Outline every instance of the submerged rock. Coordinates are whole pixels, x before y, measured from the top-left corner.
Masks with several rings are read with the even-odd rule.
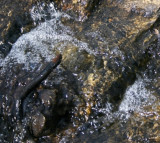
[[[154,65],[159,65],[159,59],[157,54],[159,49],[157,49],[157,38],[154,33],[154,29],[160,27],[159,21],[159,17],[158,13],[159,3],[158,1],[152,1],[152,3],[145,1],[141,2],[137,1],[131,1],[103,1],[88,19],[88,20],[80,25],[77,25],[80,23],[75,22],[73,27],[70,21],[64,21],[64,24],[73,28],[75,31],[77,37],[88,44],[91,51],[97,51],[93,54],[87,50],[88,55],[92,57],[90,65],[85,72],[76,73],[78,78],[82,79],[81,90],[82,88],[81,94],[87,103],[84,112],[86,121],[91,119],[98,118],[103,115],[98,110],[106,107],[106,103],[110,102],[114,107],[112,112],[118,110],[119,105],[123,99],[126,88],[130,85],[134,83],[137,77],[137,74],[142,74],[148,67],[148,63],[153,63],[150,70],[156,73],[157,80],[159,77],[158,70],[159,68]],[[83,142],[85,137],[87,142],[92,142],[96,140],[97,136],[99,136],[97,142],[113,140],[126,140],[126,135],[121,135],[117,138],[111,134],[106,137],[101,135],[98,131],[93,140],[88,139],[89,133],[80,140],[81,136],[76,138]],[[159,80],[152,82],[155,88],[159,89]],[[152,62],[153,58],[156,54],[156,61]],[[90,131],[89,128],[86,122],[86,130]],[[145,137],[145,132],[143,132],[142,136]],[[72,70],[72,67],[68,67],[68,69]],[[82,134],[87,133],[82,130]],[[155,71],[155,67],[157,67],[157,70]],[[101,137],[105,139],[100,140]],[[116,128],[115,134],[118,129]],[[137,137],[135,140],[138,141]],[[150,132],[152,129],[150,127]],[[156,87],[154,84],[156,83]],[[85,128],[85,124],[84,127],[81,128]],[[118,128],[121,129],[120,126]]]
[[[143,5],[137,1],[101,1],[101,3],[98,7],[88,19],[88,20],[80,25],[75,21],[73,25],[69,20],[64,22],[65,25],[72,27],[75,31],[77,38],[84,42],[88,44],[90,51],[85,49],[88,54],[88,57],[91,57],[91,60],[86,58],[90,63],[86,70],[81,72],[75,72],[78,78],[83,80],[82,85],[81,83],[82,95],[87,103],[86,114],[91,112],[92,107],[99,106],[103,107],[108,101],[114,104],[114,106],[119,106],[120,101],[123,99],[123,95],[126,89],[129,85],[133,84],[136,79],[136,73],[137,73],[146,68],[147,63],[152,55],[150,51],[155,50],[156,46],[156,37],[153,32],[153,29],[159,26],[157,19],[158,19],[158,14],[156,13],[158,9],[158,3],[155,1],[151,4],[146,1],[143,2]],[[144,13],[138,12],[133,11],[133,8],[137,9],[143,9]],[[150,14],[146,16],[148,9],[147,7],[151,7]],[[77,63],[81,63],[82,68],[86,66],[79,61],[84,59],[79,59]],[[70,64],[67,59],[69,56],[64,59],[64,64],[66,60],[66,64]],[[67,68],[72,71],[73,67],[69,66]],[[76,51],[72,54],[73,58],[76,55]],[[91,51],[97,51],[92,53]]]
[[[98,5],[100,0],[55,0],[55,1],[60,8],[64,11],[68,13],[72,16],[73,16],[79,20],[79,21],[83,21],[87,19],[88,17],[92,12]]]
[[[31,26],[32,22],[31,18],[29,14],[29,11],[33,5],[36,1],[26,1],[24,0],[20,1],[18,0],[14,1],[10,0],[0,1],[0,17],[1,21],[0,28],[0,53],[1,51],[3,55],[6,56],[11,48],[12,45],[22,33],[27,32],[28,26]]]
[[[94,133],[89,133],[83,132],[85,133],[84,135],[80,135],[74,140],[72,141],[75,142],[80,141],[80,142],[84,141],[89,142],[105,142],[103,143],[112,142],[116,143],[121,142],[129,143],[132,142],[134,143],[139,142],[148,142],[150,143],[155,142],[159,142],[160,140],[159,122],[160,118],[159,119],[160,112],[158,102],[160,101],[156,101],[155,103],[154,101],[154,105],[149,105],[143,108],[145,109],[140,111],[142,112],[133,112],[131,116],[128,120],[123,122],[123,121],[116,122],[111,126],[108,128],[103,126],[99,127],[98,131],[94,131]],[[89,138],[86,136],[90,136]]]
[[[132,0],[103,1],[99,2],[98,0],[94,2],[92,0],[80,1],[55,1],[63,10],[73,14],[72,17],[63,13],[57,12],[52,3],[50,4],[49,9],[44,6],[42,11],[44,22],[42,20],[38,26],[29,33],[22,35],[14,45],[12,50],[6,59],[3,66],[8,66],[7,72],[2,74],[0,81],[0,87],[2,87],[0,99],[1,107],[0,113],[3,117],[1,120],[9,119],[8,127],[15,129],[16,131],[12,133],[6,129],[12,136],[18,136],[20,141],[31,140],[42,142],[49,142],[78,141],[95,141],[100,142],[104,141],[123,140],[127,141],[129,136],[121,131],[125,131],[117,121],[107,122],[105,133],[101,129],[104,123],[103,121],[105,113],[101,112],[108,104],[113,107],[109,113],[116,112],[120,104],[124,97],[124,94],[128,86],[133,84],[137,77],[137,73],[142,73],[145,71],[153,76],[151,72],[156,66],[156,72],[159,73],[159,62],[158,58],[153,59],[157,52],[157,37],[153,32],[155,28],[159,29],[160,23],[157,12],[159,2],[155,1],[151,3],[146,0],[141,4],[138,0],[130,1]],[[21,94],[26,90],[21,89],[33,80],[38,70],[43,69],[40,65],[50,59],[56,52],[64,54],[60,67],[55,72],[51,72],[45,81],[42,82],[40,86],[36,85],[32,88],[27,87],[32,92],[25,92],[25,95]],[[81,128],[92,132],[90,122],[93,119],[100,128],[96,128],[92,138],[87,137],[91,134],[87,134],[80,139],[78,132],[84,133]],[[11,118],[13,111],[21,112],[20,116],[16,114],[15,118]],[[159,80],[153,83],[155,88],[159,88]],[[23,102],[20,102],[21,97],[24,97]],[[75,18],[78,15],[80,22]],[[31,76],[27,76],[27,73],[31,73]],[[155,66],[148,67],[149,64]],[[126,123],[124,127],[129,127]],[[14,107],[12,102],[12,98],[14,102]],[[86,17],[86,21],[82,22]],[[36,77],[34,82],[38,80]],[[19,125],[17,129],[15,125]],[[156,74],[158,79],[159,74]],[[116,138],[112,133],[117,136]],[[132,140],[138,140],[137,138]]]
[[[33,6],[40,2],[39,0],[28,0],[30,1],[24,0],[14,0],[16,1],[8,0],[3,0],[5,1],[0,1],[0,23],[1,21],[0,28],[0,57],[4,58],[9,52],[12,46],[21,35],[31,30],[31,28],[35,27],[35,26],[31,17],[30,13]],[[49,1],[47,0],[42,0],[41,2],[47,3]]]

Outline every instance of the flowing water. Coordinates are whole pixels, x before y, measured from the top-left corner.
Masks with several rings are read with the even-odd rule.
[[[80,47],[79,50],[84,49],[89,50],[87,47],[87,43],[84,43],[74,38],[74,34],[70,28],[63,25],[60,20],[61,17],[65,17],[70,18],[70,16],[64,13],[55,10],[54,4],[51,3],[51,4],[47,6],[42,5],[34,6],[31,12],[31,15],[36,25],[37,22],[36,28],[32,29],[31,32],[22,35],[13,45],[13,47],[11,51],[8,56],[4,59],[1,66],[3,66],[8,63],[13,64],[19,63],[20,65],[21,63],[25,64],[25,68],[28,68],[29,64],[36,63],[40,63],[44,60],[46,61],[50,61],[55,55],[55,51],[59,51],[61,53],[64,49],[65,45],[70,42],[75,45],[79,47]],[[63,43],[63,45],[57,46],[59,43]],[[44,11],[44,6],[45,8],[48,7]]]
[[[69,45],[74,48],[74,47],[78,47],[78,53],[85,51],[91,56],[95,57],[99,55],[99,51],[94,48],[91,48],[89,43],[77,37],[71,27],[64,25],[61,20],[64,18],[69,20],[73,18],[65,13],[61,12],[54,7],[54,3],[46,4],[41,3],[36,6],[32,7],[31,15],[35,25],[35,28],[31,29],[31,31],[23,35],[14,43],[10,52],[4,59],[2,58],[0,59],[1,63],[1,75],[4,75],[8,71],[8,67],[12,68],[18,64],[23,64],[22,69],[31,72],[35,70],[33,69],[40,68],[45,62],[49,62],[57,53],[64,53],[66,49],[65,48]],[[101,102],[98,102],[96,106],[92,107],[93,111],[99,115],[91,115],[85,123],[80,125],[77,130],[75,134],[78,135],[77,140],[87,138],[88,134],[91,138],[88,137],[88,142],[92,142],[95,138],[94,136],[97,135],[97,140],[96,142],[102,142],[98,136],[99,135],[101,137],[100,133],[106,132],[114,123],[121,124],[121,126],[127,123],[130,118],[141,120],[141,116],[137,117],[134,115],[135,113],[139,114],[144,117],[148,115],[149,113],[154,112],[159,119],[159,115],[157,110],[153,111],[157,107],[159,106],[157,89],[151,88],[153,80],[159,80],[160,77],[157,75],[156,79],[147,75],[149,71],[145,70],[146,71],[136,75],[136,79],[133,84],[128,86],[125,92],[117,110],[115,112],[113,103],[106,102],[101,109],[100,106]],[[108,52],[107,46],[108,42],[100,35],[98,30],[94,32],[91,32],[86,35],[92,39],[100,39],[103,44],[106,48],[101,54],[104,56],[110,56],[110,58],[116,56],[120,56],[122,61],[124,57],[123,52],[119,51],[119,47],[115,46],[112,50],[111,55]],[[23,126],[23,132],[14,135],[14,142],[21,142],[26,134],[26,128],[27,127]],[[59,142],[70,142],[70,132],[60,137]],[[0,142],[5,142],[4,138],[5,134],[0,132]],[[77,76],[77,72],[73,74],[78,77],[78,79],[81,83],[83,80],[83,75]],[[147,69],[151,69],[153,64],[148,64]],[[144,109],[147,107],[151,107],[152,105],[152,110]],[[25,125],[25,118],[23,122],[23,125]],[[98,135],[95,133],[101,131]],[[128,141],[131,138],[127,137]],[[59,67],[58,70],[62,70]]]

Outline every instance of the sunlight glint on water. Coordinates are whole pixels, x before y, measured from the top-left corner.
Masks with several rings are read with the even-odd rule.
[[[104,121],[105,119],[106,124],[109,125],[115,121],[115,119],[117,119],[121,121],[126,121],[130,116],[132,112],[139,112],[139,113],[144,111],[144,107],[147,106],[155,104],[155,103],[157,99],[153,94],[152,96],[152,92],[147,89],[146,88],[146,81],[148,81],[148,79],[145,79],[145,80],[139,77],[135,82],[135,83],[127,88],[123,99],[120,104],[119,107],[118,111],[112,112],[112,104],[110,103],[106,103],[106,108],[99,109],[99,113],[100,112],[106,115]]]
[[[126,118],[128,118],[130,114],[130,112],[134,111],[139,112],[141,112],[145,106],[151,105],[156,101],[156,97],[154,95],[153,96],[151,91],[147,90],[145,86],[146,84],[144,79],[138,78],[140,79],[136,80],[134,84],[128,87],[124,96],[124,98],[121,103],[119,107],[119,111],[121,114],[121,112],[126,114]]]
[[[67,44],[71,43],[79,48],[79,51],[84,50],[85,50],[90,54],[96,54],[96,53],[88,48],[88,44],[80,41],[75,38],[71,28],[63,25],[60,20],[61,17],[65,17],[70,18],[70,16],[64,13],[60,12],[56,10],[53,3],[52,3],[48,5],[47,6],[47,11],[43,9],[45,5],[39,5],[33,8],[31,12],[31,15],[36,24],[37,23],[38,23],[36,28],[35,28],[28,33],[24,34],[14,43],[12,48],[10,52],[7,57],[3,60],[0,66],[4,66],[8,64],[8,62],[10,66],[13,66],[13,64],[21,63],[25,64],[25,68],[28,69],[29,64],[34,63],[40,63],[44,61],[42,60],[49,61],[55,56],[56,51],[58,51],[61,53],[63,52],[64,48]],[[50,15],[50,18],[47,19],[47,15]],[[40,20],[44,19],[44,21]]]
[[[146,112],[145,109],[145,107],[152,105],[157,105],[156,100],[157,102],[157,98],[153,95],[153,93],[146,88],[147,82],[149,82],[149,79],[142,79],[141,77],[137,77],[139,78],[134,82],[134,84],[130,86],[126,89],[126,91],[117,111],[114,111],[114,105],[113,105],[110,103],[106,103],[106,107],[104,108],[93,108],[95,111],[101,113],[105,115],[104,117],[100,117],[97,119],[92,118],[94,119],[90,121],[89,120],[90,125],[95,129],[91,130],[93,132],[99,128],[100,128],[99,123],[101,121],[103,121],[103,126],[105,130],[107,126],[108,127],[113,123],[118,120],[118,122],[125,122],[131,117],[132,113],[141,113]]]

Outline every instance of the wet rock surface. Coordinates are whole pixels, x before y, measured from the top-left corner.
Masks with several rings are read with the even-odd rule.
[[[58,7],[62,9],[64,11],[70,14],[70,15],[75,17],[76,18],[78,19],[76,20],[82,21],[86,20],[91,13],[92,11],[96,9],[96,7],[98,7],[100,0],[55,0],[55,3],[57,3]]]
[[[18,0],[14,1],[10,0],[0,1],[0,20],[1,18],[0,31],[0,51],[2,52],[3,56],[6,56],[11,48],[12,44],[16,41],[21,34],[27,32],[30,25],[32,28],[32,21],[30,16],[29,11],[33,5],[36,1],[28,1],[24,0],[20,1]]]
[[[76,29],[77,37],[81,38],[81,40],[86,42],[93,51],[96,50],[96,55],[92,61],[91,67],[88,68],[87,73],[83,78],[88,80],[84,80],[84,86],[82,89],[86,99],[87,100],[91,101],[90,106],[95,106],[96,102],[99,103],[95,100],[100,100],[100,102],[104,102],[109,101],[115,104],[117,104],[123,97],[126,87],[134,82],[136,78],[136,73],[142,68],[140,67],[145,67],[150,58],[150,50],[154,50],[157,47],[153,43],[156,39],[156,37],[153,33],[153,29],[158,26],[158,21],[154,24],[157,18],[156,12],[158,8],[153,9],[151,16],[147,17],[142,14],[132,12],[132,8],[126,10],[124,5],[128,5],[128,1],[119,2],[115,2],[103,1],[99,6],[97,11],[93,12],[93,16],[90,16],[87,21],[79,26],[76,22],[73,27],[69,22],[66,24]],[[101,63],[100,68],[95,65]],[[152,45],[152,49],[150,47],[151,43]],[[146,4],[148,2],[143,2]]]
[[[31,27],[32,28],[36,26],[33,24],[33,21],[31,15],[30,15],[32,7],[38,3],[40,1],[38,0],[28,0],[30,1],[24,0],[18,0],[14,1],[10,0],[0,1],[0,22],[1,22],[0,27],[0,55],[1,57],[5,57],[9,52],[12,46],[21,35],[25,33],[30,31]],[[50,2],[46,0],[40,2],[46,2]]]
[[[160,24],[160,19],[158,14],[159,2],[157,1],[148,2],[147,0],[142,3],[136,0],[132,1],[128,0],[118,1],[91,1],[93,0],[79,1],[56,1],[58,6],[64,11],[68,12],[70,16],[54,9],[54,3],[40,3],[32,9],[37,26],[29,32],[21,36],[12,47],[11,51],[4,60],[2,58],[0,82],[0,128],[0,140],[3,142],[42,142],[46,143],[53,142],[126,142],[159,142],[159,133],[158,129],[159,125],[159,79],[159,46],[158,35],[154,34],[155,28],[159,30]],[[122,116],[121,107],[126,97],[126,91],[131,86],[137,83],[139,76],[143,79],[147,78],[145,88],[153,92],[150,93],[143,92],[148,96],[152,94],[153,101],[149,105],[143,101],[144,99],[135,101],[146,104],[142,110],[128,110],[130,117],[124,121]],[[37,80],[48,68],[45,66],[57,52],[62,54],[62,61],[59,67],[54,70],[49,72],[42,80]],[[31,84],[33,88],[26,86],[38,81],[38,84]],[[139,91],[139,99],[143,93]],[[34,14],[41,14],[39,17]],[[5,35],[4,38],[9,37]]]

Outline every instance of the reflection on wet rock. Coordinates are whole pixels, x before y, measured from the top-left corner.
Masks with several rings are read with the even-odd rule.
[[[65,67],[67,64],[67,69],[73,72],[74,73],[85,72],[88,70],[89,70],[90,66],[92,66],[94,59],[94,57],[88,53],[85,50],[79,51],[77,46],[76,48],[74,45],[66,45],[68,46],[64,47],[65,49],[63,53],[64,53],[63,56],[63,63],[62,63]]]
[[[86,20],[93,10],[98,6],[99,2],[99,0],[80,0],[82,1],[76,0],[55,0],[55,1],[58,5],[60,7],[65,11],[69,13],[70,15],[74,16],[80,21]]]
[[[99,1],[85,0],[79,1],[73,0],[71,1],[57,1],[57,5],[63,9],[58,10],[54,7],[54,3],[39,3],[31,9],[31,15],[36,27],[29,32],[23,35],[14,43],[10,52],[7,57],[1,59],[0,78],[0,127],[5,127],[1,130],[0,138],[2,142],[40,142],[44,143],[61,142],[125,142],[149,141],[150,139],[159,141],[159,137],[156,134],[159,126],[158,122],[159,112],[158,102],[159,88],[159,47],[157,43],[158,36],[153,33],[155,28],[159,30],[160,22],[157,12],[159,3],[153,0],[152,4],[145,0],[142,3],[136,0]],[[62,53],[63,57],[60,55],[53,59],[57,53]],[[67,11],[69,15],[60,10]],[[81,22],[77,21],[77,15],[78,17]],[[60,66],[56,66],[61,62]]]
[[[1,21],[0,28],[0,54],[4,54],[4,58],[8,53],[12,46],[12,45],[18,38],[21,34],[27,32],[33,27],[31,18],[29,14],[29,12],[34,4],[38,1],[37,0],[31,1],[24,1],[26,0],[19,1],[17,0],[15,1],[10,0],[0,1],[0,17]]]

